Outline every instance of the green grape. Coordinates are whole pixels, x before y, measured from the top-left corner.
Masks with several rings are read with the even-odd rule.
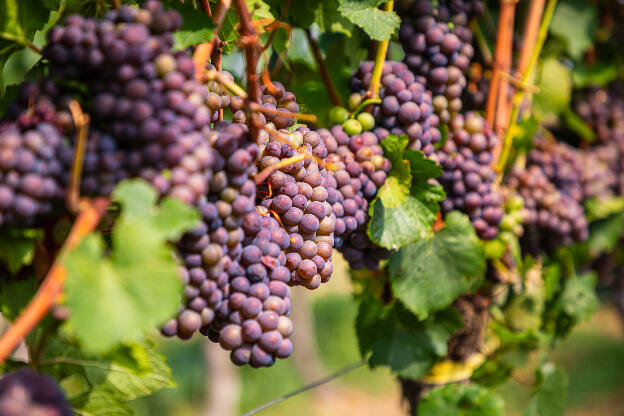
[[[356,117],[357,121],[361,124],[363,130],[365,131],[372,130],[375,126],[375,120],[373,116],[369,113],[365,112],[362,112]]]
[[[346,133],[350,136],[356,135],[361,133],[362,131],[362,126],[358,120],[352,119],[348,119],[350,120],[345,121],[342,125]]]
[[[329,113],[329,119],[331,124],[341,124],[347,120],[349,116],[349,114],[348,110],[343,107],[339,106],[336,106],[332,107]]]
[[[354,110],[362,101],[362,96],[358,93],[354,93],[350,95],[348,102],[349,109]]]

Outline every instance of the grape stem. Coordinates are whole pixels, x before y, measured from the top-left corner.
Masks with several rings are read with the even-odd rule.
[[[200,4],[202,8],[209,17],[212,17],[212,13],[211,8],[209,2],[209,0],[200,0]]]
[[[266,114],[276,115],[291,118],[295,118],[313,123],[317,122],[317,118],[314,114],[294,113],[284,109],[273,109],[261,106],[257,103],[251,102],[246,106],[251,110],[260,112]],[[223,74],[213,70],[205,71],[205,76],[207,80],[215,80],[235,95],[244,99],[248,99],[248,95],[245,90]],[[270,79],[268,79],[267,84],[270,84]]]
[[[528,17],[523,36],[522,46],[518,63],[518,68],[519,78],[521,78],[526,71],[528,67],[531,56],[536,43],[539,28],[542,15],[545,5],[545,0],[532,0],[530,6]]]
[[[521,79],[523,84],[526,84],[531,77],[547,36],[549,26],[556,6],[557,0],[549,0],[543,15],[537,36],[532,45],[525,44],[524,47],[532,51]],[[497,161],[495,169],[497,173],[498,181],[502,179],[503,172],[512,149],[513,139],[513,131],[519,117],[525,93],[532,93],[524,89],[518,89],[514,95],[513,100],[513,107],[509,122],[509,127],[506,132],[502,142],[503,146],[500,156]],[[540,18],[542,13],[529,15],[533,18]]]
[[[368,92],[369,97],[374,98],[379,98],[379,91],[381,83],[381,78],[384,64],[388,49],[389,44],[389,40],[386,40],[379,42],[376,54],[375,60],[375,64],[373,70],[369,87]],[[394,2],[393,0],[387,2],[384,6],[384,10],[388,11],[392,11]]]
[[[256,184],[264,182],[268,177],[272,173],[277,170],[301,161],[306,158],[306,155],[302,153],[296,155],[289,158],[284,159],[274,164],[267,167],[257,174],[255,176],[255,180]]]
[[[311,48],[321,76],[327,90],[330,96],[333,106],[342,106],[342,100],[328,70],[327,65],[321,51],[318,43],[312,34],[311,30],[308,28],[305,32],[310,46]]]
[[[299,148],[295,149],[295,151],[314,161],[321,167],[323,167],[329,170],[337,170],[338,167],[335,164],[326,162],[322,159],[308,152],[303,146]],[[269,133],[269,135],[282,144],[287,144],[294,147],[292,143],[287,136],[271,127],[268,125],[264,125],[263,129]],[[257,184],[263,182],[261,179]]]
[[[362,111],[367,107],[370,105],[375,104],[380,104],[382,100],[378,97],[374,97],[376,98],[370,98],[362,101],[351,113],[350,118],[354,118]]]
[[[247,88],[249,99],[254,102],[259,102],[260,94],[260,85],[257,72],[258,50],[257,34],[249,11],[245,0],[234,0],[239,17],[241,41],[244,44],[245,52],[247,79]]]
[[[486,117],[489,123],[498,134],[506,127],[501,125],[507,101],[506,96],[508,92],[508,81],[501,77],[501,72],[505,72],[509,73],[511,68],[511,59],[513,48],[513,33],[516,0],[500,0],[500,10],[496,40],[494,57],[493,70],[489,93],[486,106]],[[500,144],[494,151],[494,160],[500,153]]]
[[[211,55],[211,62],[219,73],[222,69],[222,49],[226,42],[221,41],[218,35],[216,35],[214,43],[214,48]],[[218,121],[222,121],[224,113],[222,108],[219,109]]]
[[[109,199],[101,197],[86,203],[76,220],[54,263],[47,274],[34,297],[20,315],[3,335],[0,339],[0,363],[4,362],[17,346],[44,317],[62,293],[62,288],[67,276],[67,271],[62,262],[65,255],[78,246],[85,236],[89,234],[98,224],[109,204]]]
[[[241,416],[250,416],[292,397],[322,385],[346,374],[362,366],[366,363],[366,360],[361,360],[343,368],[315,382],[309,384],[291,392],[272,400],[245,413]]]
[[[17,43],[27,48],[40,55],[42,55],[42,51],[33,44],[26,39],[22,37],[16,36],[10,33],[4,32],[0,32],[0,39],[4,39],[13,42]]]
[[[211,57],[213,50],[220,47],[221,43],[218,35],[226,15],[231,5],[231,0],[219,0],[213,14],[211,11],[209,5],[207,9],[205,9],[207,14],[212,17],[212,19],[216,26],[213,33],[213,40],[209,42],[203,43],[197,46],[193,55],[193,59],[195,66],[196,79],[200,81],[209,57]]]
[[[76,100],[72,100],[69,104],[70,111],[77,129],[76,136],[77,137],[75,146],[70,180],[66,200],[69,211],[76,214],[79,210],[80,194],[80,186],[84,162],[84,157],[88,136],[89,125],[90,119],[89,115],[84,113],[80,105]]]

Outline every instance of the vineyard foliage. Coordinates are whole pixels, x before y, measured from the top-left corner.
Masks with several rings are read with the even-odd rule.
[[[371,367],[388,367],[397,378],[414,415],[504,415],[504,400],[492,390],[528,363],[535,365],[531,398],[523,415],[564,415],[568,381],[565,371],[548,360],[548,351],[599,308],[597,285],[603,285],[621,307],[622,247],[624,200],[624,85],[621,65],[624,7],[609,1],[551,0],[536,14],[539,1],[441,0],[262,0],[212,1],[4,0],[0,8],[0,311],[10,327],[0,338],[0,415],[132,415],[130,401],[176,385],[164,356],[155,350],[158,337],[208,337],[234,365],[268,367],[292,354],[297,321],[291,320],[291,293],[331,285],[335,259],[340,255],[349,265],[349,276],[358,308],[355,330],[362,358]],[[27,359],[12,353],[23,338]]]

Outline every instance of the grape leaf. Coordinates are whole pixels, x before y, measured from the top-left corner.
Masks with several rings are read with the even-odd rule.
[[[385,3],[385,0],[339,0],[339,12],[351,22],[364,30],[372,39],[380,41],[389,40],[399,27],[400,23],[400,17],[393,11],[384,11],[377,8],[380,4]]]
[[[582,276],[568,278],[565,282],[564,289],[560,301],[560,306],[563,312],[572,320],[576,323],[589,319],[598,307],[599,301],[595,289],[597,278],[596,274],[592,272],[581,275]]]
[[[553,363],[545,362],[540,365],[536,370],[536,391],[530,402],[529,406],[523,411],[523,416],[563,416],[565,413],[568,391],[568,378],[564,370],[555,366]]]
[[[164,388],[176,387],[171,372],[165,361],[165,357],[157,352],[152,341],[122,345],[110,353],[102,356],[86,355],[78,347],[62,336],[51,336],[40,360],[40,367],[60,380],[60,384],[73,407],[85,414],[112,415],[129,415],[133,414],[127,402],[153,393]]]
[[[0,311],[5,318],[9,321],[13,321],[26,306],[35,294],[38,286],[34,276],[30,276],[29,278],[23,279],[16,279],[10,278],[3,281],[2,280],[0,292]]]
[[[597,11],[595,6],[582,0],[563,0],[558,3],[551,22],[550,31],[553,35],[563,40],[566,46],[566,49],[570,56],[576,60],[581,60],[585,51],[593,45],[594,41],[593,36],[596,29],[597,15]]]
[[[558,114],[568,111],[571,98],[572,84],[570,70],[559,62],[554,58],[546,58],[540,66],[539,75],[539,81],[538,86],[540,91],[535,96],[535,106],[537,111],[544,117],[551,116],[551,112]]]
[[[181,202],[165,198],[159,208],[155,207],[156,191],[140,179],[122,182],[112,195],[124,207],[112,234],[112,249],[109,255],[105,255],[104,241],[99,235],[93,234],[86,237],[80,246],[68,254],[64,261],[68,273],[66,285],[66,302],[71,314],[65,326],[79,339],[86,352],[106,352],[121,342],[136,339],[146,330],[156,327],[174,314],[178,306],[181,284],[177,274],[177,266],[166,240],[178,238],[183,231],[192,228],[198,219],[196,212]]]
[[[173,34],[174,40],[174,49],[178,49],[182,50],[190,46],[196,45],[201,43],[208,42],[212,39],[215,25],[210,17],[205,13],[193,7],[193,2],[181,2],[173,0],[169,0],[163,3],[167,9],[173,9],[179,12],[183,19],[183,26]]]
[[[361,355],[366,356],[370,353],[368,362],[371,367],[386,366],[399,376],[411,378],[418,378],[425,374],[439,358],[445,356],[447,352],[447,341],[451,334],[462,326],[461,318],[455,310],[450,309],[440,312],[424,322],[420,321],[399,302],[388,306],[384,305],[377,299],[370,296],[362,300],[356,321],[356,329]]]
[[[322,32],[326,32],[341,33],[350,37],[353,30],[353,24],[338,12],[339,0],[324,0],[322,1],[318,1],[318,6],[315,12],[315,21]]]
[[[385,139],[382,143],[384,154],[391,162],[392,168],[385,183],[380,187],[377,197],[371,203],[369,210],[371,218],[368,228],[368,234],[372,241],[381,246],[390,249],[400,248],[426,237],[431,233],[433,223],[439,210],[439,203],[445,196],[441,186],[429,183],[429,179],[439,176],[442,169],[432,161],[424,156],[421,152],[410,150],[405,151],[408,140],[405,135],[399,137],[392,135]]]
[[[597,221],[590,224],[590,231],[589,238],[585,241],[590,259],[596,259],[600,254],[610,252],[614,250],[620,242],[621,235],[624,228],[624,216],[621,214],[615,214],[607,218]]]
[[[500,396],[485,387],[475,384],[450,384],[445,386],[432,389],[424,395],[418,407],[418,416],[437,416],[441,415],[458,416],[504,416],[504,401]]]
[[[35,245],[36,241],[41,238],[41,234],[33,230],[3,228],[0,232],[0,258],[11,274],[15,274],[21,267],[31,263],[34,255]]]
[[[388,269],[394,295],[404,303],[406,307],[421,319],[425,319],[430,313],[444,308],[449,305],[462,293],[478,285],[483,278],[485,271],[485,257],[483,248],[467,216],[453,212],[446,216],[444,228],[438,232],[391,254]]]

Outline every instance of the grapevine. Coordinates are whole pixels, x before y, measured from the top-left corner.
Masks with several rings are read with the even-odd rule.
[[[210,362],[208,375],[237,396],[231,380],[258,377],[268,389],[283,390],[263,381],[266,373],[288,367],[311,383],[244,412],[249,416],[364,366],[388,368],[411,415],[505,414],[496,385],[515,379],[523,366],[532,374],[525,414],[564,415],[568,378],[548,357],[570,332],[611,300],[623,312],[624,170],[624,81],[620,55],[624,7],[606,2],[442,0],[295,2],[289,0],[168,2],[93,1],[28,3],[7,0],[7,19],[0,19],[0,311],[7,324],[0,336],[0,415],[134,415],[131,401],[177,385],[162,351],[202,345]],[[327,378],[317,353],[336,340],[345,313],[308,305],[348,288],[358,355]],[[209,393],[209,414],[231,415],[239,407]],[[536,352],[543,360],[528,360]]]

